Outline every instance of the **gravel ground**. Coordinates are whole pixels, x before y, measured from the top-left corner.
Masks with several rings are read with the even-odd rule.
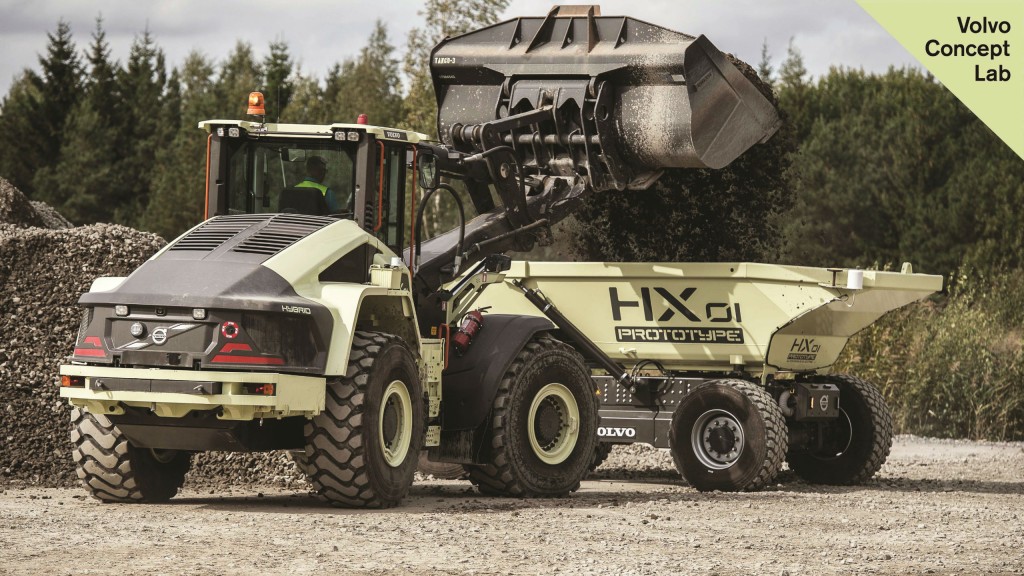
[[[698,493],[677,478],[667,453],[639,446],[617,447],[597,475],[570,498],[554,500],[482,498],[465,482],[420,478],[402,507],[383,512],[326,508],[305,492],[278,488],[194,489],[187,481],[185,493],[166,505],[108,505],[89,499],[81,489],[9,487],[0,491],[0,574],[322,574],[756,574],[793,575],[844,574],[1024,574],[1024,444],[934,440],[900,436],[879,476],[864,487],[809,486],[785,472],[778,485],[758,493]]]

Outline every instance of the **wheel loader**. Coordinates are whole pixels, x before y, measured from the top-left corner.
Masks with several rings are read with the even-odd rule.
[[[248,120],[207,120],[198,125],[207,133],[206,220],[171,242],[127,278],[98,278],[81,298],[82,323],[70,361],[60,368],[61,395],[73,405],[71,435],[78,475],[91,495],[106,502],[159,502],[173,497],[182,485],[195,452],[289,450],[317,494],[331,504],[352,507],[393,507],[408,493],[421,453],[434,462],[459,464],[482,493],[526,497],[563,496],[573,491],[612,443],[643,442],[671,449],[683,477],[697,489],[754,490],[773,480],[783,460],[811,482],[858,482],[871,476],[886,458],[891,440],[891,419],[876,389],[855,377],[827,375],[846,339],[885,312],[941,289],[941,277],[912,274],[749,264],[513,262],[504,254],[550,240],[550,229],[590,193],[628,193],[648,187],[669,168],[721,168],[779,129],[778,113],[753,82],[703,36],[689,36],[628,17],[601,15],[598,7],[560,6],[543,17],[520,17],[440,42],[430,55],[441,139],[367,122],[300,125],[265,121],[262,94],[250,94]],[[424,219],[438,195],[448,196],[459,209],[453,230],[423,240]]]

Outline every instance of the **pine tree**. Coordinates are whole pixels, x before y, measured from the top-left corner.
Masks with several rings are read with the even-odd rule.
[[[779,105],[787,113],[787,119],[794,127],[794,132],[798,140],[803,140],[809,131],[814,116],[810,109],[809,94],[810,81],[807,70],[804,64],[803,57],[793,38],[791,38],[787,49],[787,56],[781,65],[775,86],[779,93]]]
[[[45,141],[41,136],[35,119],[39,117],[41,97],[39,88],[43,81],[33,71],[25,69],[13,82],[7,94],[0,104],[0,177],[4,178],[20,190],[31,195],[33,179],[37,170],[46,163]]]
[[[32,133],[26,134],[28,140],[18,144],[19,148],[31,150],[25,157],[34,161],[25,168],[25,172],[31,175],[31,184],[25,186],[24,192],[55,205],[59,203],[51,184],[55,168],[59,163],[62,144],[66,136],[65,129],[68,118],[81,96],[82,76],[82,65],[67,22],[59,20],[56,32],[46,34],[49,40],[45,57],[41,56],[39,62],[42,69],[42,76],[31,75],[38,98],[36,105],[27,106],[24,111],[28,113],[27,121],[32,125]]]
[[[394,126],[401,121],[402,109],[401,83],[399,76],[398,60],[394,55],[394,47],[389,43],[386,26],[378,19],[366,45],[360,52],[358,59],[343,61],[337,87],[338,93],[334,102],[333,121],[354,122],[359,114],[366,114],[372,124],[384,126]]]
[[[66,217],[75,223],[112,222],[116,199],[111,196],[125,187],[126,181],[116,166],[119,162],[123,127],[121,123],[119,88],[116,78],[116,64],[111,64],[109,46],[106,41],[101,19],[97,18],[96,27],[87,57],[90,72],[83,82],[85,97],[75,105],[66,122],[58,164],[40,171],[35,179],[46,192],[46,199]]]
[[[48,161],[46,165],[54,165],[58,160],[65,121],[82,94],[83,68],[73,40],[69,24],[63,20],[59,20],[56,32],[47,34],[49,41],[46,56],[39,59],[42,70],[41,83],[39,90],[41,98],[40,105],[41,114],[37,128],[44,140],[44,148]]]
[[[1024,199],[1024,163],[945,88],[915,70],[891,70],[882,76],[835,68],[815,85],[806,86],[805,100],[814,119],[793,161],[788,180],[797,200],[785,219],[786,259],[808,265],[871,266],[897,266],[904,261],[912,261],[916,270],[949,275],[967,262],[985,269],[1024,266],[1024,235],[1021,230],[1018,206]]]
[[[87,94],[97,112],[103,120],[114,121],[118,117],[120,104],[119,89],[117,81],[118,67],[117,63],[111,61],[109,44],[106,39],[106,34],[102,26],[102,17],[97,17],[96,24],[87,58],[89,66],[89,74],[85,81]]]
[[[509,0],[427,0],[419,14],[424,20],[424,27],[410,30],[407,40],[407,50],[402,66],[408,83],[408,91],[405,101],[405,120],[402,127],[436,136],[436,103],[429,65],[430,53],[434,46],[446,37],[461,34],[477,28],[495,23],[499,15],[509,5]]]
[[[169,239],[174,238],[201,221],[204,213],[206,155],[205,134],[196,127],[199,121],[215,117],[217,108],[213,65],[198,52],[192,51],[179,69],[175,69],[168,84],[168,107],[164,114],[169,118],[177,116],[173,138],[167,143],[154,168],[152,193],[141,223],[143,228]]]
[[[323,89],[315,76],[298,73],[295,78],[292,98],[284,111],[284,115],[289,122],[302,123],[322,124],[328,122],[325,102],[329,101],[324,95]]]
[[[252,46],[246,42],[239,41],[222,65],[216,84],[217,106],[216,116],[224,118],[239,118],[244,113],[248,95],[252,91],[259,90],[262,83],[263,71],[253,52]]]
[[[263,61],[264,87],[266,103],[267,117],[275,120],[279,119],[293,97],[295,88],[293,76],[293,63],[290,56],[287,44],[283,41],[274,41],[269,45],[270,51]]]
[[[164,56],[147,29],[133,41],[126,67],[121,72],[119,81],[126,106],[124,116],[126,125],[124,146],[121,151],[123,158],[118,167],[126,183],[114,196],[114,222],[136,226],[148,202],[152,184],[152,169],[154,160],[163,150],[172,128],[162,124],[163,97],[167,81],[167,75]]]
[[[767,38],[764,38],[761,50],[761,58],[758,67],[758,75],[764,82],[770,86],[774,86],[776,81],[775,74],[775,70],[772,63]]]

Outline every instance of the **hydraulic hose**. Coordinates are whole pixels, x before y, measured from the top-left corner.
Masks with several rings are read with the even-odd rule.
[[[461,252],[465,237],[465,230],[466,224],[464,207],[461,199],[453,188],[449,185],[441,182],[437,187],[427,191],[418,208],[416,216],[415,245],[415,250],[411,260],[419,267],[419,262],[418,260],[421,248],[423,224],[423,217],[428,201],[437,190],[443,189],[449,192],[454,199],[458,208],[460,221],[459,230],[459,240],[456,246],[454,268],[452,274],[453,277],[458,275],[458,270],[461,264]]]

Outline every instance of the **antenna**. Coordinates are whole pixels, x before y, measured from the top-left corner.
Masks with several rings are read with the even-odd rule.
[[[277,87],[277,95],[276,110],[277,114],[276,123],[280,123],[281,113],[281,88],[280,83]]]

